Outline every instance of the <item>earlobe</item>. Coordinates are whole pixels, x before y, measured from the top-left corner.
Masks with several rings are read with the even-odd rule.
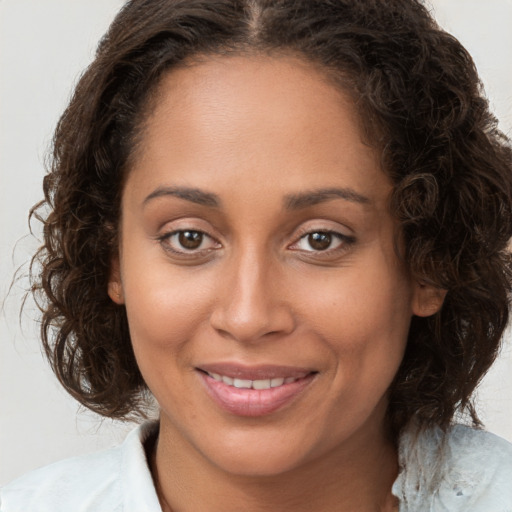
[[[124,296],[121,278],[120,269],[119,258],[117,257],[112,260],[109,279],[108,286],[108,294],[112,301],[117,304],[120,305],[124,304]]]
[[[413,298],[413,314],[422,317],[427,317],[435,314],[440,311],[444,301],[447,292],[448,291],[429,284],[423,281],[419,281],[416,285]]]

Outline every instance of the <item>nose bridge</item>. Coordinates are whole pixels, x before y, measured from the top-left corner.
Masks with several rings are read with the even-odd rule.
[[[267,334],[276,333],[288,333],[293,327],[293,316],[289,307],[285,302],[278,288],[279,263],[273,260],[263,248],[252,245],[243,249],[227,264],[226,279],[221,285],[223,289],[219,296],[212,318],[212,324],[218,330],[238,340],[247,342],[256,341]]]

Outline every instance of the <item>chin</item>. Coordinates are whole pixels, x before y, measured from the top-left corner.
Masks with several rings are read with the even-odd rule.
[[[215,460],[217,467],[227,473],[244,477],[258,478],[274,477],[291,472],[301,466],[305,461],[302,453],[295,449],[284,449],[273,446],[255,446],[250,449],[237,449],[230,452],[220,454]]]

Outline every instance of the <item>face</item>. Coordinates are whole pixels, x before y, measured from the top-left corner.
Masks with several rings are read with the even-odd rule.
[[[277,474],[329,455],[346,453],[381,435],[385,429],[386,393],[403,357],[411,315],[432,313],[424,303],[425,288],[413,282],[395,252],[396,225],[389,212],[390,182],[379,166],[379,155],[363,143],[353,103],[313,67],[294,58],[248,57],[222,57],[172,71],[161,84],[155,108],[149,118],[123,192],[120,257],[113,265],[109,292],[113,300],[126,306],[134,351],[145,381],[161,406],[162,432],[171,433],[185,451],[228,471],[244,474]]]

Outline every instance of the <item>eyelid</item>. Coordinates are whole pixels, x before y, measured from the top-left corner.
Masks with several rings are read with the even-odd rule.
[[[345,234],[332,230],[318,229],[316,230],[312,230],[305,233],[298,237],[293,243],[290,247],[297,244],[306,237],[312,234],[318,233],[327,234],[337,238],[342,241],[346,243],[351,243],[355,242],[355,238],[351,236],[343,235]],[[327,252],[331,249],[327,249],[323,251],[316,251],[312,250],[311,252]]]
[[[158,234],[153,238],[160,244],[164,250],[174,256],[181,258],[191,258],[205,256],[213,251],[222,247],[218,237],[212,234],[213,229],[208,229],[206,222],[201,219],[193,218],[183,218],[176,221],[170,222],[166,224],[160,229]],[[213,246],[205,248],[189,249],[184,248],[181,250],[172,246],[172,238],[179,234],[188,231],[198,233],[211,240]],[[201,245],[204,245],[202,240]]]
[[[172,231],[163,234],[158,238],[161,240],[167,240],[181,233],[189,232],[202,234],[200,235],[211,240],[217,243],[218,245],[218,241],[213,237],[207,233],[201,230],[195,229],[191,229],[183,228],[185,229],[180,229]],[[191,252],[194,250],[189,250],[191,251],[183,251],[186,252]]]
[[[345,252],[356,242],[356,238],[350,228],[341,226],[337,223],[322,221],[316,222],[309,222],[299,228],[293,236],[293,242],[288,247],[288,249],[300,252],[309,256],[317,258],[322,258],[337,256]],[[336,247],[323,250],[307,250],[295,248],[305,237],[315,233],[326,233],[336,237],[341,243]],[[350,231],[350,234],[343,231]]]
[[[317,219],[319,220],[310,221],[303,223],[296,229],[292,236],[292,238],[296,241],[306,235],[317,232],[330,233],[338,234],[341,238],[351,239],[355,240],[354,231],[349,227],[340,223],[322,219]]]

